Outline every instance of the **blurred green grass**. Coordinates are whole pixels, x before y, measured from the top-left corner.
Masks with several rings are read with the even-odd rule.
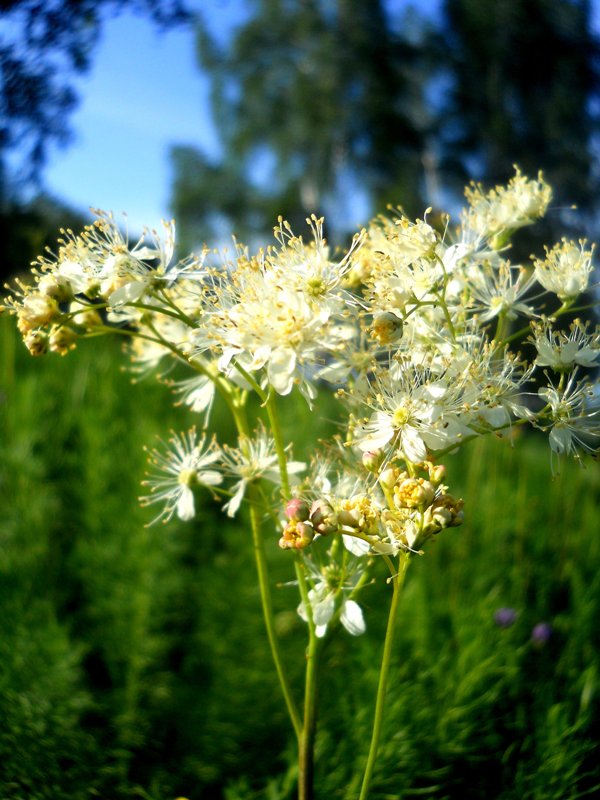
[[[183,409],[174,409],[169,391],[151,379],[132,385],[118,342],[86,342],[67,358],[30,359],[9,319],[0,319],[0,797],[9,800],[77,800],[90,797],[166,800],[173,797],[286,800],[293,796],[293,746],[263,630],[249,536],[242,520],[228,521],[207,494],[194,524],[144,527],[152,515],[136,503],[145,464],[144,445],[195,422]],[[382,750],[373,785],[373,799],[427,798],[564,800],[600,794],[598,686],[600,662],[600,470],[594,462],[586,470],[566,462],[552,480],[548,445],[541,436],[522,436],[516,441],[481,440],[447,462],[451,491],[465,499],[466,525],[442,533],[413,564],[404,595]],[[326,647],[320,705],[321,731],[317,745],[317,798],[350,798],[366,752],[389,592],[383,571],[362,596],[369,632],[358,640],[342,634]],[[288,554],[278,550],[275,534],[267,547],[274,573],[277,622],[298,692],[303,668],[303,625],[295,613],[296,597]],[[293,396],[282,409],[289,431],[298,430],[306,409]],[[509,629],[496,626],[493,613],[502,606],[516,609],[517,619]],[[537,646],[530,640],[533,626],[543,621],[553,628],[548,642]],[[222,437],[233,438],[225,413],[217,407],[213,419]],[[310,419],[311,436],[327,433],[327,420]]]

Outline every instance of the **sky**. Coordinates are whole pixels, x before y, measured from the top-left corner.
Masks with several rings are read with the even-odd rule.
[[[69,121],[74,135],[67,147],[54,150],[44,174],[44,184],[48,192],[83,210],[92,207],[127,213],[131,227],[158,226],[162,218],[168,219],[170,183],[169,147],[176,143],[195,145],[214,153],[219,148],[208,112],[208,82],[196,67],[194,33],[189,27],[162,32],[146,18],[125,13],[106,22],[101,39],[94,56],[92,70],[76,83],[81,102]]]
[[[105,22],[101,39],[94,54],[91,71],[75,82],[81,102],[69,120],[74,137],[67,147],[54,149],[44,174],[45,189],[77,209],[99,208],[116,213],[127,212],[131,229],[160,226],[160,220],[172,217],[169,207],[171,176],[169,150],[174,143],[198,146],[209,154],[217,154],[219,147],[209,111],[209,83],[196,64],[194,30],[189,26],[162,32],[146,18],[127,12]],[[224,31],[239,19],[245,0],[194,0],[194,5],[208,10],[210,21],[218,33]],[[440,0],[421,0],[419,8],[435,15]],[[388,0],[391,7],[406,4],[407,0]]]
[[[67,147],[53,150],[44,175],[45,190],[79,210],[98,208],[116,213],[127,212],[130,228],[160,227],[160,219],[170,219],[169,198],[172,178],[168,151],[173,144],[195,145],[209,154],[218,154],[219,147],[209,111],[209,83],[196,64],[194,31],[188,26],[163,32],[146,18],[127,12],[106,21],[89,73],[75,82],[81,101],[69,120],[74,137]],[[206,9],[214,32],[218,35],[240,19],[245,0],[193,0],[192,5]],[[420,6],[434,13],[440,0],[421,0]],[[406,4],[407,0],[388,0],[390,6]]]

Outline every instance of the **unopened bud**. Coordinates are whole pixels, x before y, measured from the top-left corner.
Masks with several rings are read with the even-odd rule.
[[[399,469],[394,467],[389,467],[384,470],[380,474],[378,479],[380,484],[384,490],[391,490],[395,485],[399,477],[400,473]]]
[[[290,521],[284,528],[283,534],[279,540],[279,546],[283,549],[303,549],[310,545],[314,538],[315,532],[311,525],[307,522],[299,521]]]
[[[463,501],[454,499],[451,495],[440,495],[434,502],[425,513],[425,522],[427,526],[431,528],[431,532],[436,533],[448,527],[455,527],[459,526],[464,522]]]
[[[444,465],[437,465],[429,464],[429,479],[435,486],[439,486],[445,478],[446,474],[446,469]]]
[[[24,343],[32,356],[38,356],[45,355],[48,350],[48,336],[43,330],[35,330],[27,333],[24,337]]]
[[[389,312],[382,312],[374,315],[371,332],[378,344],[385,346],[397,342],[402,338],[403,330],[403,323],[397,316]]]
[[[316,531],[322,535],[328,535],[334,533],[338,530],[338,516],[331,504],[325,499],[321,498],[313,502],[310,511],[310,521]]]
[[[57,353],[60,355],[66,355],[68,352],[76,347],[77,335],[74,330],[68,327],[62,326],[52,330],[49,337],[49,349],[53,352]]]
[[[305,521],[309,518],[310,511],[307,503],[300,498],[296,497],[292,497],[287,503],[285,507],[285,515],[289,520],[296,521]]]
[[[399,508],[425,508],[433,502],[435,495],[435,488],[432,483],[422,478],[408,478],[400,482],[394,489],[394,497],[396,504]]]
[[[362,454],[362,464],[369,472],[376,472],[382,463],[384,456],[383,450],[376,450],[374,451],[367,451]]]
[[[68,300],[73,296],[69,286],[64,280],[57,279],[56,275],[50,274],[45,274],[40,279],[38,283],[38,288],[41,293],[56,300],[59,304]]]
[[[17,326],[19,330],[24,336],[35,329],[47,325],[60,316],[60,311],[57,303],[53,298],[43,294],[35,293],[25,297],[22,304],[17,313],[18,318],[17,322]]]

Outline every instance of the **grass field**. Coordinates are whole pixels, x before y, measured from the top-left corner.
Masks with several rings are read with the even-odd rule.
[[[168,390],[149,379],[133,386],[117,342],[86,343],[67,358],[30,359],[9,320],[0,318],[0,798],[8,800],[78,800],[82,798],[168,800],[176,797],[286,800],[294,795],[293,743],[263,630],[249,536],[242,520],[228,521],[207,494],[195,523],[145,527],[152,514],[137,505],[145,462],[144,447],[171,428],[184,429],[194,421],[186,411],[174,408]],[[372,800],[444,799],[563,800],[600,796],[600,517],[600,467],[565,464],[553,480],[547,442],[541,437],[481,441],[448,461],[448,483],[465,501],[466,525],[444,532],[411,568],[404,595],[382,750],[373,785]],[[367,748],[389,591],[382,569],[379,579],[362,594],[369,634],[356,640],[342,632],[326,649],[321,699],[316,781],[318,798],[353,799]],[[289,554],[277,549],[275,533],[267,551],[273,566],[278,630],[296,682],[301,682],[305,629],[295,612],[295,590],[283,585],[293,577]],[[280,407],[290,429],[297,429],[302,403],[293,397]],[[515,609],[515,623],[503,628],[494,618],[500,608]],[[225,437],[230,436],[225,415],[217,408],[214,421]],[[315,419],[306,428],[322,430]]]

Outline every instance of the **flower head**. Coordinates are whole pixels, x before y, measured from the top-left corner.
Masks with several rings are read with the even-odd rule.
[[[238,447],[225,447],[223,451],[223,469],[225,474],[237,480],[231,488],[232,497],[223,507],[229,517],[235,516],[240,506],[247,488],[251,483],[259,479],[265,479],[277,485],[281,482],[278,457],[273,439],[263,428],[259,428],[255,433],[254,437],[240,437]],[[289,475],[294,475],[303,470],[305,466],[304,462],[290,461],[286,463]]]
[[[546,248],[546,259],[534,259],[535,278],[547,290],[556,294],[563,301],[572,300],[587,289],[590,275],[593,269],[592,260],[594,248],[586,249],[586,240],[581,240],[577,243],[563,238],[561,243],[557,244],[551,249]]]
[[[207,468],[219,460],[222,454],[213,439],[207,443],[205,435],[199,437],[194,427],[185,434],[173,434],[162,450],[154,449],[149,453],[149,462],[154,470],[142,484],[150,488],[150,495],[141,498],[141,504],[145,506],[160,503],[165,505],[153,522],[160,520],[166,523],[176,514],[181,519],[186,521],[192,519],[195,514],[194,489],[199,486],[216,486],[222,482],[221,472]]]

